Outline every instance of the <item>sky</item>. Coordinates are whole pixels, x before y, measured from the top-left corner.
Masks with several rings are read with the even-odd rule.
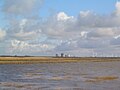
[[[106,56],[120,56],[120,1],[118,0],[0,0],[0,55],[30,55],[45,56],[58,54],[62,53],[69,54],[73,56],[101,56],[99,57]]]

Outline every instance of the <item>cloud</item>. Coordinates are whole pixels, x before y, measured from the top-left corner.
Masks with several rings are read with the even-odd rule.
[[[113,38],[110,43],[112,44],[110,45],[114,45],[119,46],[120,44],[120,37],[118,36],[114,38]]]
[[[11,40],[10,47],[8,48],[8,52],[11,53],[18,53],[22,55],[26,54],[27,55],[32,53],[32,54],[37,52],[38,53],[42,52],[46,52],[52,49],[53,49],[54,46],[53,46],[49,44],[38,44],[40,43],[34,44],[30,44],[29,42],[16,40]],[[28,53],[28,51],[29,51],[29,52]]]
[[[5,31],[0,28],[0,40],[2,40],[6,35],[6,31]]]
[[[28,15],[38,12],[41,5],[43,1],[44,0],[4,0],[4,3],[2,11],[6,13],[6,14],[19,15]]]
[[[38,34],[38,33],[34,31],[28,32],[21,31],[19,32],[14,34],[13,37],[14,37],[20,40],[31,40],[37,38]]]
[[[94,39],[96,40],[92,39],[82,39],[84,40],[81,39],[77,41],[78,48],[92,49],[104,48],[108,46],[109,44],[107,40],[104,40],[104,41],[101,39]]]
[[[11,21],[11,23],[10,27],[7,32],[8,33],[8,37],[11,38],[25,41],[28,40],[33,40],[41,36],[41,31],[38,25],[38,22],[37,21],[33,19],[28,19],[30,20],[26,19],[21,19],[23,20],[15,21],[17,20],[13,21],[15,20]]]
[[[76,53],[79,55],[91,55],[92,51],[90,50],[94,50],[94,52],[110,52],[109,49],[113,51],[114,53],[116,49],[120,50],[119,44],[120,30],[120,2],[116,2],[116,10],[112,12],[109,14],[104,15],[100,15],[94,12],[88,11],[90,10],[84,11],[80,11],[79,15],[77,17],[68,15],[68,14],[63,11],[59,12],[56,14],[52,16],[52,15],[44,19],[45,18],[35,17],[37,16],[29,17],[20,17],[16,17],[8,22],[8,26],[6,31],[4,30],[0,30],[0,38],[2,38],[6,37],[5,40],[7,42],[9,49],[12,53],[25,53],[29,52],[32,54],[40,53],[45,52],[49,52],[53,54],[53,53],[60,52]],[[34,9],[38,11],[41,8],[38,8],[37,4],[41,4],[43,0],[18,0],[14,1],[15,0],[8,1],[10,0],[5,0],[5,2],[3,10],[5,14],[9,15],[11,14],[17,16],[28,16],[31,14],[29,13],[34,14]],[[117,53],[120,53],[118,50]],[[40,1],[40,3],[36,2]],[[112,49],[109,48],[113,47],[112,48]]]
[[[73,16],[69,16],[63,12],[61,12],[57,14],[57,20],[60,21],[64,21],[74,18]]]
[[[94,30],[89,32],[87,35],[88,38],[97,38],[95,39],[99,38],[108,37],[113,37],[115,35],[113,29],[111,28],[98,28]]]
[[[120,4],[119,0],[116,4],[116,15],[119,16],[120,16]]]
[[[80,29],[78,30],[79,27],[77,27],[77,21],[75,17],[67,15],[64,11],[65,17],[64,19],[63,16],[61,20],[59,16],[59,20],[58,18],[59,14],[60,14],[62,13],[63,15],[63,12],[59,12],[59,13],[53,16],[48,18],[41,26],[42,27],[41,29],[44,34],[50,39],[56,39],[61,41],[61,40],[65,41],[66,40],[76,39],[76,38],[80,37],[80,33],[81,31]]]
[[[54,49],[57,51],[68,51],[73,50],[77,48],[77,44],[76,41],[65,41],[67,42],[63,42]]]
[[[80,16],[83,18],[88,17],[91,13],[92,15],[91,11],[80,11]]]

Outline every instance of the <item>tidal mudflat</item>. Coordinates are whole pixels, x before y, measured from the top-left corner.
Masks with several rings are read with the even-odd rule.
[[[63,63],[48,63],[30,64],[1,64],[0,67],[0,90],[119,90],[120,88],[120,62],[118,61],[114,61],[110,62],[81,62]]]

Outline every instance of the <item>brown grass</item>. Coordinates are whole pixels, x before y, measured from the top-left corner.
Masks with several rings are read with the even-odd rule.
[[[109,81],[118,79],[120,77],[114,76],[101,76],[97,77],[88,77],[86,78],[90,78],[85,81],[86,82],[98,82]]]
[[[94,58],[88,57],[74,58],[60,58],[46,57],[0,57],[0,64],[27,64],[42,63],[58,63],[73,62],[107,62],[120,61],[120,58]]]
[[[68,80],[72,77],[68,76],[56,76],[49,79],[50,80],[57,80],[55,81],[60,80]]]
[[[28,88],[29,86],[29,88],[36,85],[37,84],[27,84],[14,82],[4,82],[0,84],[2,85],[0,86],[9,87],[13,87],[21,89],[24,88]]]

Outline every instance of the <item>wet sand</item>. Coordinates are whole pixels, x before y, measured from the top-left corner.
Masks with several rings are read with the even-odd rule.
[[[115,61],[110,62],[85,62],[63,63],[48,63],[30,64],[1,64],[0,67],[0,90],[119,90],[120,88],[120,62],[118,61],[113,62]]]

